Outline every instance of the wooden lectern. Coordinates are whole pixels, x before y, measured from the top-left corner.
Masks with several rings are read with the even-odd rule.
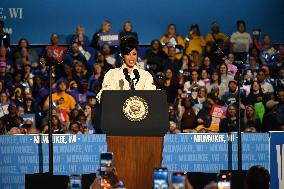
[[[163,137],[168,128],[168,115],[167,110],[166,95],[165,91],[104,91],[102,95],[101,114],[101,128],[103,132],[107,134],[108,151],[112,151],[114,155],[113,160],[118,173],[119,178],[124,182],[124,186],[128,189],[151,189],[153,186],[153,170],[157,167],[161,167],[163,144]],[[132,118],[125,112],[125,109],[129,111],[126,106],[133,106],[134,111],[140,116],[138,106],[147,106],[147,115],[141,121],[131,121]],[[138,103],[134,101],[138,99]],[[145,103],[143,105],[139,102]],[[142,109],[146,107],[140,107]]]
[[[163,137],[135,136],[108,136],[107,139],[108,147],[108,151],[113,151],[114,155],[113,163],[117,170],[119,178],[123,181],[126,188],[129,189],[151,189],[153,186],[153,168],[161,166],[162,157],[163,141]]]

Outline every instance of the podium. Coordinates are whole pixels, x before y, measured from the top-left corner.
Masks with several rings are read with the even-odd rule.
[[[123,181],[126,188],[129,189],[151,189],[153,186],[153,168],[161,166],[162,154],[163,141],[163,137],[153,137],[145,136],[147,137],[139,136],[108,136],[107,139],[108,147],[108,151],[112,151],[114,153],[113,162],[117,170],[119,178]]]
[[[163,145],[163,137],[168,129],[168,117],[166,95],[166,91],[104,91],[102,95],[101,114],[101,128],[103,132],[107,134],[107,138],[108,150],[114,153],[113,161],[118,173],[119,178],[123,181],[126,188],[131,189],[135,188],[140,189],[148,189],[153,187],[153,168],[161,166]]]
[[[101,117],[101,127],[102,131],[108,135],[115,136],[164,136],[168,129],[168,114],[167,109],[166,91],[162,90],[139,90],[141,91],[133,90],[124,91],[122,90],[108,90],[102,92]]]

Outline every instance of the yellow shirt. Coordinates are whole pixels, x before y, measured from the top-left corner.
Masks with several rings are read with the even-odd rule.
[[[200,54],[204,53],[202,48],[206,45],[205,41],[202,36],[199,36],[195,35],[191,38],[190,38],[189,42],[185,40],[185,43],[187,43],[186,54],[188,55],[192,54],[192,51],[196,51]]]
[[[170,44],[171,42],[173,46],[176,45],[174,46],[178,45],[182,46],[184,49],[185,45],[185,44],[181,36],[178,35],[174,37],[169,38],[167,35],[165,35],[160,39],[160,43],[162,44],[165,43],[165,44],[170,42]],[[163,46],[163,50],[167,55],[168,53],[168,46],[166,45]],[[182,57],[182,53],[177,52],[176,57],[178,59],[180,59]]]
[[[226,34],[222,33],[216,33],[218,34],[214,34],[214,36],[216,40],[220,39],[226,42],[228,40],[228,36]],[[210,41],[214,41],[214,39],[212,35],[212,33],[210,33],[206,35],[205,40],[206,43]]]
[[[59,108],[61,110],[66,110],[67,113],[70,113],[71,109],[75,107],[76,103],[75,99],[70,95],[66,93],[62,94],[57,93],[53,93],[52,96],[52,102],[55,102],[56,104],[56,108]],[[44,107],[48,107],[49,105],[49,97],[45,100]]]
[[[209,128],[207,128],[202,124],[203,125],[198,125],[195,129],[197,132],[202,129],[207,129],[215,133],[218,133],[219,131],[219,125],[215,124],[211,124]]]
[[[214,32],[214,36],[217,41],[219,39],[225,41],[223,42],[227,42],[228,40],[228,36],[226,34],[222,33],[219,33],[215,34]],[[206,44],[211,41],[215,41],[212,35],[212,33],[210,33],[206,35],[205,40]],[[206,48],[207,50],[207,52],[210,52],[211,50],[211,48],[208,44]]]

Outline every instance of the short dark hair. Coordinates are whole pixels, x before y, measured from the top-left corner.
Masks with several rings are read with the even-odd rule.
[[[63,83],[66,85],[66,88],[70,87],[68,86],[69,82],[64,78],[61,78],[57,81],[56,88],[58,92],[59,86],[62,82]]]
[[[260,71],[261,72],[265,73],[265,69],[262,68],[257,70],[257,75]]]
[[[12,108],[16,108],[16,105],[14,104],[9,104],[8,109],[9,114],[12,110]]]
[[[191,71],[191,76],[193,72],[196,72],[199,76],[199,74],[198,70],[195,70],[195,69]]]
[[[81,124],[81,123],[77,121],[72,121],[74,122],[71,122],[69,126],[69,130],[71,130],[73,124],[74,125],[78,125],[80,130]]]
[[[260,165],[254,165],[256,166],[252,166],[248,171],[246,177],[246,185],[248,189],[253,189],[257,188],[258,189],[269,189],[270,185],[270,177],[269,172],[267,169]]]
[[[246,28],[246,24],[244,20],[238,20],[237,23],[237,29],[242,23],[244,26],[244,28]]]
[[[157,42],[158,42],[158,43],[161,48],[161,44],[159,40],[157,39],[155,39],[151,41],[151,45],[152,47],[154,43]]]

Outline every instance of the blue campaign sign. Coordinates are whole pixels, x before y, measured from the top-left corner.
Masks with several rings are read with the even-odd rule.
[[[237,170],[238,157],[237,154],[237,133],[229,134],[219,133],[221,134],[188,134],[166,135],[164,139],[163,160],[162,164],[170,171],[205,172],[212,173],[216,173],[222,170]],[[242,133],[242,146],[243,170],[247,170],[254,165],[262,165],[268,169],[269,169],[269,133]]]
[[[33,127],[36,127],[35,114],[23,114],[19,116],[22,117],[25,123],[28,119],[29,120],[33,123]]]
[[[1,189],[24,189],[24,178],[25,174],[39,173],[48,172],[48,135],[5,135],[0,137],[0,183]],[[106,135],[53,135],[54,151],[54,175],[67,175],[74,174],[95,173],[99,166],[100,153],[107,151]]]
[[[163,158],[162,165],[167,167],[170,172],[178,171],[197,172],[210,172],[214,173],[219,172],[219,170],[228,170],[228,162],[226,161],[226,157],[228,153],[228,134],[177,134],[175,135],[169,134],[164,136],[164,141]]]
[[[269,133],[242,133],[241,137],[242,141],[242,168],[243,170],[247,170],[254,165],[261,165],[268,169],[268,171],[270,167],[269,164],[269,139],[270,141]],[[233,133],[232,135],[232,139],[233,139],[231,143],[229,143],[229,146],[231,146],[231,158],[232,162],[233,163],[229,164],[229,169],[237,170],[238,168],[238,156],[237,152],[238,148],[237,140],[237,133]]]
[[[270,149],[270,179],[271,177],[270,184],[270,188],[284,188],[284,142],[284,132],[271,132]]]

